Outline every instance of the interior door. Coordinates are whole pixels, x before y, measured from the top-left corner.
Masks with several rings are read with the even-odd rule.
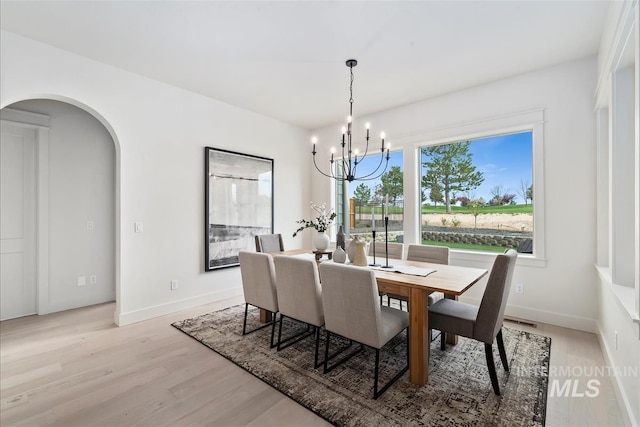
[[[37,311],[36,252],[36,129],[23,127],[3,123],[1,127],[0,146],[0,319],[3,320],[33,314]]]

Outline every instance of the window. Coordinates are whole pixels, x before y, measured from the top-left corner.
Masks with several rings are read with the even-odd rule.
[[[377,232],[376,239],[384,240],[384,217],[386,204],[389,218],[389,242],[403,241],[404,207],[403,174],[403,157],[401,151],[390,152],[390,159],[384,174],[378,178],[364,181],[336,182],[336,211],[338,215],[338,225],[343,225],[346,233],[351,236],[357,235],[366,240],[371,240],[373,229]],[[366,156],[358,167],[360,171],[373,171],[380,161],[380,155]]]
[[[445,245],[453,249],[464,249],[478,251],[503,252],[508,248],[513,248],[525,253],[534,253],[534,202],[535,198],[533,174],[533,130],[517,132],[483,137],[420,147],[420,183],[421,197],[420,212],[421,226],[420,239],[423,244]]]

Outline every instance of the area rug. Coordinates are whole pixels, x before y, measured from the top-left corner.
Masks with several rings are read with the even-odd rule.
[[[408,373],[402,377],[377,400],[372,399],[373,391],[374,350],[366,349],[326,375],[322,373],[322,367],[313,369],[314,339],[310,337],[280,351],[269,349],[270,326],[246,336],[241,336],[244,304],[174,323],[175,327],[213,350],[336,426],[544,426],[548,378],[540,373],[548,371],[551,343],[551,338],[504,327],[503,333],[510,372],[502,370],[496,345],[494,353],[502,396],[496,396],[493,392],[488,374],[483,344],[461,337],[458,344],[441,352],[438,339],[431,344],[429,384],[423,387],[409,384]],[[405,362],[405,337],[403,333],[386,346],[381,354],[381,385],[391,378]],[[282,337],[291,335],[304,326],[285,318]],[[249,309],[248,329],[259,325],[259,311]],[[335,342],[336,347],[345,343]]]

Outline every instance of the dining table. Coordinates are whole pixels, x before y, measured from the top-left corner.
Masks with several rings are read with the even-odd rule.
[[[428,384],[429,366],[430,336],[428,318],[428,296],[433,292],[444,292],[445,298],[456,299],[480,280],[489,272],[485,269],[396,259],[388,259],[393,268],[370,267],[374,272],[379,292],[392,294],[404,297],[408,301],[409,323],[409,378],[411,383],[420,386]],[[289,255],[293,256],[307,254],[312,255],[312,251],[308,249],[296,249],[279,252],[275,252],[271,255]],[[457,344],[457,335],[447,334],[447,343],[453,345]],[[427,271],[428,275],[417,275]],[[334,262],[328,260],[318,262]],[[414,273],[407,275],[407,271]],[[395,270],[405,270],[401,272]]]

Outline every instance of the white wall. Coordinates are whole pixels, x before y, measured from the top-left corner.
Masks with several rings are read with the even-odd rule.
[[[287,247],[298,247],[305,242],[290,238],[296,220],[305,216],[310,190],[308,166],[308,131],[177,88],[127,72],[3,31],[1,37],[2,60],[0,64],[0,108],[24,99],[45,98],[64,100],[91,111],[108,129],[116,144],[116,322],[124,324],[185,308],[242,295],[238,267],[204,273],[204,146],[210,146],[274,158],[275,200],[275,231],[282,233]],[[144,221],[144,232],[135,234],[133,223]],[[180,287],[175,291],[170,290],[170,279],[179,279]]]
[[[452,132],[462,125],[544,108],[544,155],[543,162],[545,201],[545,232],[546,260],[532,266],[520,260],[514,275],[514,283],[524,283],[525,294],[511,294],[506,312],[512,316],[584,330],[595,331],[595,320],[597,316],[595,256],[595,188],[596,176],[595,153],[595,123],[592,98],[596,83],[596,59],[592,58],[526,74],[360,118],[361,122],[369,121],[375,129],[384,129],[392,146],[412,150],[422,142],[420,135],[433,134],[442,129]],[[452,263],[489,268],[493,259],[489,256],[465,256],[453,250]],[[337,125],[315,131],[319,138],[318,157],[329,150],[322,142],[337,140]],[[417,180],[408,183],[405,178],[405,205],[416,205],[407,199],[418,194]],[[313,200],[330,202],[330,189],[325,187],[314,187]],[[484,286],[475,286],[465,295],[468,301],[480,301]],[[415,165],[408,165],[406,161],[417,157],[405,154],[405,171],[417,169]],[[358,108],[357,99],[354,105],[354,114]],[[412,230],[405,230],[405,234],[412,234]]]
[[[88,113],[76,107],[56,101],[34,100],[12,104],[11,108],[50,116],[49,127],[48,158],[49,228],[48,301],[45,310],[39,309],[40,313],[57,311],[114,300],[115,296],[115,220],[114,189],[115,151],[113,140],[104,126]],[[86,286],[77,287],[77,276],[86,276]],[[98,281],[94,284],[90,283],[90,275],[96,275]],[[93,230],[87,230],[87,221],[93,221]]]

